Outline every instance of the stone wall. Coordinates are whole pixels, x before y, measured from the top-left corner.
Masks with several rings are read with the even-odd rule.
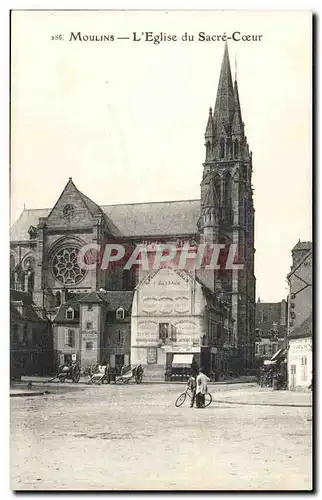
[[[290,292],[289,313],[289,334],[298,326],[302,324],[312,311],[312,253],[289,277]],[[305,285],[309,283],[309,287]]]

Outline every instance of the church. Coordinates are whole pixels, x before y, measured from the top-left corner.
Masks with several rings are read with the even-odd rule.
[[[162,379],[166,371],[175,363],[192,358],[209,373],[231,372],[240,374],[253,366],[255,337],[254,214],[252,180],[252,154],[249,149],[241,111],[237,81],[233,82],[227,44],[223,56],[214,110],[210,107],[205,130],[205,156],[201,171],[200,200],[124,204],[99,206],[78,189],[71,177],[54,206],[49,209],[25,209],[11,229],[10,244],[10,276],[12,289],[30,296],[38,316],[50,322],[52,338],[52,370],[69,359],[79,361],[83,369],[97,362],[117,365],[142,363],[147,379]],[[237,249],[235,261],[241,264],[241,269],[226,269],[224,265],[213,271],[195,270],[177,270],[168,266],[152,271],[135,266],[128,270],[119,264],[103,269],[98,263],[89,270],[81,268],[78,260],[79,250],[90,243],[103,247],[112,242],[129,247],[144,245],[152,255],[157,244],[172,244],[181,249],[186,244],[192,247],[204,243],[220,243],[223,247],[221,261],[225,260],[226,248],[233,244]]]

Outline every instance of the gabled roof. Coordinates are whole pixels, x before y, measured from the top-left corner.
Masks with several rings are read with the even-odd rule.
[[[10,233],[10,241],[30,241],[30,236],[27,232],[31,225],[37,227],[38,223],[40,217],[47,217],[51,210],[52,209],[24,209],[17,221],[12,225]]]
[[[197,234],[197,223],[200,213],[200,199],[187,200],[129,204],[105,205],[101,207],[104,215],[108,217],[109,222],[112,226],[118,228],[118,235],[116,229],[112,231],[116,236],[121,234],[126,237],[158,237],[176,235],[193,235]],[[52,209],[29,209],[23,211],[19,218],[11,228],[10,241],[30,241],[28,230],[31,225],[37,226],[39,217],[47,217]]]
[[[201,277],[196,274],[195,275],[192,279],[195,279],[196,282],[200,284],[206,296],[211,296],[212,298],[216,298],[216,294],[203,282]],[[190,278],[192,277],[189,274]]]
[[[10,293],[10,306],[11,320],[21,320],[33,322],[46,322],[38,313],[36,304],[32,300],[31,295],[25,292],[15,290],[11,288]],[[21,314],[17,306],[19,302],[23,304],[22,310]]]
[[[123,291],[95,291],[88,294],[83,297],[79,301],[79,303],[103,303],[107,304],[107,311],[116,311],[120,307],[124,308],[126,311],[130,311],[132,307],[132,303],[133,299],[134,291]]]
[[[257,302],[255,306],[255,322],[256,326],[264,323],[268,323],[271,327],[273,322],[277,322],[279,325],[281,318],[281,302]],[[266,321],[262,322],[262,316],[267,318]],[[284,305],[285,307],[285,302]]]
[[[109,217],[102,209],[101,207],[94,202],[84,194],[78,190],[79,193],[83,201],[89,210],[92,215],[102,215],[108,229],[112,235],[117,236],[121,236],[122,234],[115,224],[113,222]]]
[[[31,306],[27,306],[25,310],[24,318],[29,321],[34,322],[45,322],[45,320],[39,316],[36,310]]]
[[[310,241],[302,241],[301,243],[300,239],[294,247],[293,247],[292,251],[303,250],[308,250],[308,251],[312,249],[312,242]]]
[[[309,250],[308,251],[300,260],[291,270],[288,274],[287,277],[288,278],[298,270],[301,266],[312,254],[312,250],[313,249]]]
[[[270,338],[276,336],[284,336],[287,331],[287,327],[286,322],[281,326],[281,319],[282,307],[286,307],[285,300],[280,302],[257,302],[255,305],[255,329],[259,329],[261,332],[261,337],[266,338]],[[273,332],[273,323],[277,323],[277,330]]]
[[[185,200],[181,201],[167,201],[161,202],[141,203],[118,205],[108,205],[102,206],[103,210],[117,226],[124,236],[130,237],[133,236],[150,236],[191,235],[197,233],[197,223],[200,213],[200,200]]]
[[[134,291],[107,291],[105,292],[99,292],[100,297],[104,299],[107,304],[107,310],[112,312],[117,310],[120,307],[124,308],[125,310],[129,312],[131,311],[134,293]]]
[[[78,314],[81,304],[94,304],[105,303],[107,311],[114,312],[120,307],[129,312],[131,311],[134,292],[132,291],[95,291],[85,294],[83,293],[77,294],[71,299],[61,306],[54,320],[54,323],[72,323],[79,324],[79,316]],[[74,319],[72,320],[66,318],[66,312],[69,307],[72,307],[76,313]]]
[[[22,301],[24,305],[35,305],[32,300],[32,299],[31,295],[26,292],[20,291],[14,289],[10,289],[10,301]]]
[[[98,215],[102,214],[102,211],[100,207],[88,197],[84,194],[78,190],[79,193],[82,199],[92,215]]]
[[[95,292],[91,292],[85,295],[78,301],[79,303],[94,304],[101,303],[105,302],[105,299],[100,296],[99,292],[93,291]]]
[[[79,323],[79,315],[78,317],[79,309],[79,300],[88,294],[82,293],[84,294],[80,293],[79,294],[75,294],[75,296],[70,299],[65,303],[61,305],[56,316],[55,317],[53,321],[55,323],[75,323],[75,324]],[[76,314],[73,319],[67,319],[66,316],[66,312],[69,307],[72,307],[76,313]]]

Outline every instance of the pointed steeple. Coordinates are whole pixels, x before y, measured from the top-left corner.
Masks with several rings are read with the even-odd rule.
[[[243,135],[244,131],[244,125],[242,121],[241,109],[240,105],[238,87],[237,82],[235,79],[234,86],[234,94],[235,110],[232,127],[232,134],[235,135]]]
[[[227,42],[225,46],[220,75],[214,112],[214,120],[217,131],[217,133],[221,133],[225,132],[229,134],[234,114],[235,106],[234,92],[229,57]]]
[[[205,139],[211,139],[214,135],[214,126],[212,113],[212,109],[210,106],[209,111],[208,120],[205,133]]]

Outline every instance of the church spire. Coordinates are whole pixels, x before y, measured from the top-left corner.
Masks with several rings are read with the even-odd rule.
[[[238,87],[237,82],[235,79],[234,86],[234,94],[235,110],[232,127],[232,134],[235,135],[243,135],[244,131],[244,125],[242,121],[241,109],[240,105]]]
[[[224,133],[229,134],[234,114],[235,106],[235,102],[233,85],[229,58],[228,47],[226,42],[225,46],[220,75],[214,112],[214,119],[217,133],[221,134]]]
[[[214,132],[214,126],[212,113],[212,109],[210,106],[209,111],[208,120],[205,133],[205,139],[208,140],[213,138]]]

